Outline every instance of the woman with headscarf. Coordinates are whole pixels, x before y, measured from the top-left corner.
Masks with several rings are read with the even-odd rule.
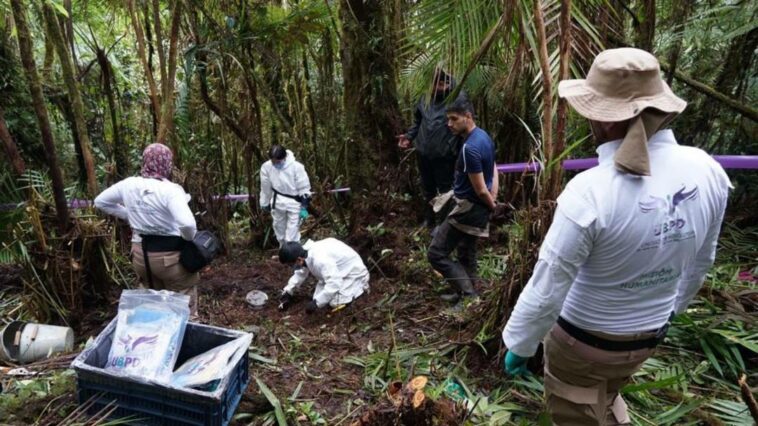
[[[159,290],[165,289],[190,295],[190,308],[193,315],[197,314],[197,294],[196,285],[199,280],[199,273],[189,273],[179,261],[181,248],[189,241],[193,239],[196,233],[196,221],[188,205],[190,197],[181,186],[171,181],[172,163],[172,151],[166,146],[155,142],[144,149],[143,162],[140,176],[126,178],[103,191],[95,200],[95,207],[109,214],[128,221],[133,232],[131,255],[133,267],[142,280],[150,288]]]

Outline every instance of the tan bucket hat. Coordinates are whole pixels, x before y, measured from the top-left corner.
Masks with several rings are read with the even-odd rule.
[[[645,109],[651,107],[667,113],[681,113],[688,103],[675,95],[661,77],[659,63],[653,55],[643,50],[632,48],[619,48],[602,51],[594,60],[586,79],[566,80],[560,82],[558,88],[559,97],[566,99],[582,116],[592,120],[607,122],[625,121],[636,116]]]
[[[559,96],[563,98],[581,115],[593,121],[608,122],[618,122],[631,120],[628,131],[614,158],[617,169],[623,172],[642,176],[650,175],[649,157],[647,150],[647,140],[656,132],[668,124],[674,117],[685,109],[687,103],[673,93],[669,87],[661,77],[659,63],[653,55],[643,50],[632,48],[620,48],[603,51],[595,58],[586,79],[566,80],[560,82],[558,88]]]

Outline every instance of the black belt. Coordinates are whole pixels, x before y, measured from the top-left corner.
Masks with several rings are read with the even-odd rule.
[[[146,235],[140,235],[142,239],[142,244],[143,250],[151,252],[178,251],[182,249],[185,243],[184,239],[178,236],[168,236]]]
[[[181,237],[177,236],[140,235],[142,242],[143,260],[145,265],[145,269],[148,282],[149,288],[153,288],[153,279],[148,256],[148,252],[180,251],[186,242]]]
[[[298,202],[302,204],[305,199],[306,198],[300,195],[294,195],[282,193],[273,188],[272,189],[274,195],[271,207],[273,209],[275,209],[277,196],[281,196],[293,199]]]
[[[620,352],[654,348],[664,340],[670,323],[668,323],[656,331],[656,336],[644,339],[631,341],[618,341],[608,340],[594,335],[570,323],[560,316],[556,322],[572,337],[581,342],[593,347],[603,350]]]

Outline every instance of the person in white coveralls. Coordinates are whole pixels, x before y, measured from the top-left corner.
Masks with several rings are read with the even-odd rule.
[[[259,203],[262,210],[271,214],[274,232],[280,247],[287,241],[300,241],[300,224],[309,216],[308,209],[311,197],[311,188],[309,178],[303,165],[295,159],[294,154],[280,145],[273,145],[269,152],[269,160],[262,165],[260,171],[260,190]]]
[[[319,241],[308,240],[304,245],[296,242],[287,242],[279,249],[279,259],[281,263],[292,266],[295,270],[288,282],[281,295],[279,309],[283,310],[287,309],[292,301],[294,291],[302,285],[310,274],[318,280],[312,300],[306,305],[306,312],[311,313],[318,309],[327,306],[336,307],[350,303],[369,289],[369,273],[358,253],[344,243],[334,238],[327,238]]]

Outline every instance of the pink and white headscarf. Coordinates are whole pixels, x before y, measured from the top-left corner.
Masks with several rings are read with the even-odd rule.
[[[141,172],[141,176],[145,178],[166,179],[170,180],[172,169],[172,162],[173,154],[168,146],[158,143],[154,143],[147,146],[143,152],[143,160]]]

